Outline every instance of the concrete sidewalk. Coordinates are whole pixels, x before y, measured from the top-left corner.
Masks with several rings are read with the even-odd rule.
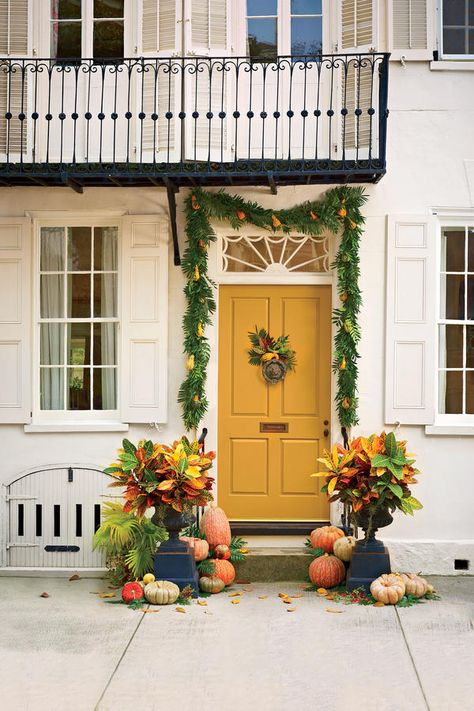
[[[92,592],[108,590],[106,581],[87,579],[71,582],[62,579],[0,578],[1,661],[0,666],[0,708],[10,711],[129,711],[203,711],[211,705],[230,711],[347,711],[468,711],[474,708],[474,577],[431,579],[443,599],[404,609],[337,605],[309,592],[293,601],[294,613],[278,597],[278,592],[302,594],[301,586],[296,583],[257,583],[232,589],[254,588],[242,595],[240,604],[234,605],[226,593],[208,598],[205,608],[193,603],[184,614],[177,613],[174,606],[159,608],[160,612],[146,613],[107,603]],[[46,600],[38,596],[45,590],[51,595]]]

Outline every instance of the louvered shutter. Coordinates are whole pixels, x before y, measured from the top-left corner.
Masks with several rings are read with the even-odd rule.
[[[407,60],[415,60],[432,59],[432,53],[434,48],[432,25],[433,20],[432,15],[433,9],[432,4],[426,0],[390,0],[388,9],[389,15],[389,48],[392,54],[391,59],[399,59],[403,56]]]
[[[180,104],[181,71],[172,72],[177,62],[170,57],[182,54],[181,37],[181,4],[179,0],[143,0],[142,17],[142,53],[145,71],[138,75],[138,85],[139,105],[146,117],[139,124],[138,146],[141,159],[145,161],[175,161],[179,146],[180,120],[178,116]]]
[[[375,84],[371,63],[360,63],[356,56],[348,61],[347,72],[341,69],[341,100],[348,112],[342,127],[342,137],[346,151],[346,156],[351,156],[355,151],[359,158],[366,157],[371,137],[374,143],[374,121],[371,121],[367,112],[375,100],[374,92]],[[348,54],[367,53],[374,50],[377,44],[376,19],[376,7],[373,0],[342,0],[341,11],[341,47],[343,52]],[[362,113],[358,118],[354,112],[359,108]]]
[[[402,424],[432,424],[434,419],[435,361],[435,325],[436,277],[435,230],[431,228],[431,221],[425,216],[391,216],[388,221],[386,313],[386,372],[385,395],[385,422],[390,425],[398,421]]]
[[[122,307],[121,333],[122,339],[121,413],[123,422],[133,423],[165,422],[167,417],[167,366],[168,358],[167,347],[168,325],[168,219],[154,215],[132,215],[123,218]]]
[[[222,71],[222,59],[230,56],[229,0],[185,0],[185,16],[191,20],[186,23],[186,56],[191,57],[205,57],[210,58],[205,60],[186,59],[186,157],[191,160],[209,160],[217,162],[228,159],[228,135],[227,124],[229,112],[227,103],[233,72]]]
[[[0,221],[0,423],[30,423],[31,401],[31,308],[31,229],[30,220],[25,218],[12,218],[2,217]]]
[[[18,115],[27,114],[27,75],[20,61],[4,63],[0,70],[0,115],[12,114],[11,119],[7,120],[3,117],[0,123],[0,154],[7,155],[10,160],[16,160],[20,153],[25,154],[27,149],[27,124],[26,120],[21,121]],[[28,0],[0,0],[0,57],[8,57],[21,58],[28,56],[28,18],[29,4]]]

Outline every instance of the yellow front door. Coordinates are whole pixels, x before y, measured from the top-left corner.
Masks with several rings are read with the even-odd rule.
[[[326,496],[320,493],[321,480],[309,476],[320,468],[316,461],[323,448],[329,446],[331,347],[331,286],[223,286],[219,289],[219,394],[218,447],[218,501],[232,520],[277,520],[327,520],[329,512]],[[281,383],[269,384],[264,380],[260,368],[249,364],[247,351],[250,345],[247,333],[256,327],[267,329],[272,336],[289,335],[291,347],[296,351],[297,366]]]

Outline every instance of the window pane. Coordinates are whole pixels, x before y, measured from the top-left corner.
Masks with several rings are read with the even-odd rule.
[[[277,53],[277,24],[276,19],[248,19],[248,54],[252,57],[274,57]]]
[[[468,231],[468,272],[474,272],[474,229],[470,228]]]
[[[466,368],[474,368],[474,326],[466,326]]]
[[[94,274],[94,317],[117,317],[117,274]]]
[[[474,0],[469,0],[469,15],[468,13],[469,21],[469,25],[474,26]]]
[[[291,0],[291,14],[322,14],[322,0]]]
[[[443,414],[462,414],[462,399],[463,373],[458,371],[445,371],[440,373],[440,412]]]
[[[465,29],[456,29],[444,28],[443,35],[443,50],[445,54],[466,54],[465,43]]]
[[[64,270],[64,228],[46,228],[41,228],[40,265],[41,271],[60,271]]]
[[[468,51],[469,54],[474,54],[474,29],[470,29],[472,30],[469,30],[468,39],[469,42]],[[474,20],[473,23],[474,25]]]
[[[91,336],[91,323],[71,323],[67,325],[68,333],[68,364],[81,366],[90,364]]]
[[[72,227],[67,229],[68,237],[68,271],[91,271],[91,228],[87,227]]]
[[[51,26],[51,56],[55,58],[74,58],[81,57],[82,53],[82,42],[81,21],[73,21],[71,22],[54,22]]]
[[[272,15],[277,15],[277,0],[247,0],[247,16]]]
[[[441,368],[463,368],[463,326],[459,325],[440,325],[439,352],[439,363]]]
[[[443,0],[443,22],[444,26],[449,25],[465,25],[465,0]]]
[[[73,368],[68,370],[68,401],[67,410],[90,410],[90,368]]]
[[[111,410],[117,408],[116,387],[116,368],[94,368],[94,385],[93,383],[94,394],[93,400],[94,410]]]
[[[467,297],[467,319],[474,321],[474,276],[467,276],[467,288],[468,292]]]
[[[94,22],[93,55],[96,58],[123,58],[124,54],[124,25],[123,21],[102,21],[98,22]]]
[[[124,18],[124,0],[94,0],[94,18]]]
[[[64,369],[60,368],[40,368],[40,408],[43,410],[64,410]]]
[[[117,363],[116,348],[116,336],[117,324],[113,323],[94,323],[94,356],[93,354],[94,365],[114,365]]]
[[[51,0],[51,15],[52,19],[81,19],[81,0]]]
[[[73,318],[89,318],[91,315],[90,310],[90,300],[91,276],[88,274],[73,274],[67,276],[68,284],[68,297],[67,316]]]
[[[62,274],[56,275],[41,275],[40,280],[40,314],[41,318],[60,318],[64,316],[64,278]]]
[[[44,323],[40,325],[40,363],[43,365],[61,365],[64,361],[64,325],[55,323]]]
[[[460,230],[456,228],[445,228],[442,234],[442,256],[441,271],[464,272],[465,266],[465,233],[464,229]]]
[[[469,370],[466,374],[466,414],[474,414],[474,372]]]
[[[313,55],[322,51],[322,21],[320,17],[306,17],[304,18],[292,18],[291,23],[291,51],[292,55]]]
[[[116,227],[98,227],[94,229],[94,271],[113,271],[117,270],[117,237],[118,231]]]
[[[465,308],[464,305],[464,276],[460,275],[442,275],[441,280],[441,318],[452,319],[464,319]]]

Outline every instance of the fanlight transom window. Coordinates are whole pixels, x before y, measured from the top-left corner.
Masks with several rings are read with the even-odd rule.
[[[291,273],[320,273],[329,272],[329,259],[328,236],[290,235],[248,235],[236,234],[224,236],[222,240],[222,271],[229,273],[266,273],[270,272]]]

